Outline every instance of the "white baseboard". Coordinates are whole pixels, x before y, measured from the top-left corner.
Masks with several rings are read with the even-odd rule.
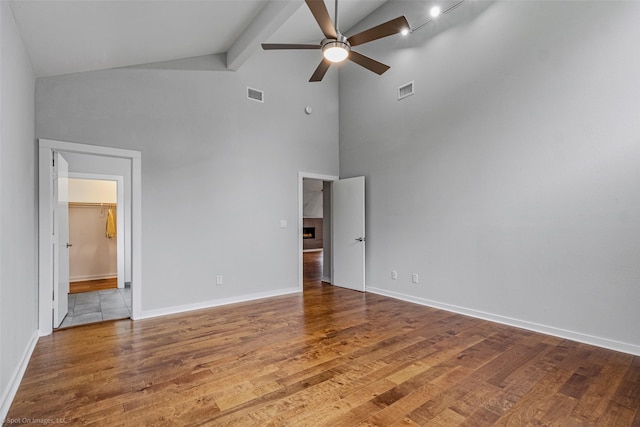
[[[110,273],[108,274],[104,274],[90,275],[80,276],[70,277],[69,281],[72,282],[84,281],[93,280],[97,280],[113,278],[117,278],[117,273]]]
[[[640,346],[634,344],[617,341],[545,325],[471,309],[413,296],[378,288],[367,286],[365,291],[422,305],[440,309],[498,323],[516,327],[596,346],[634,355],[640,356]]]
[[[325,277],[327,276],[322,275],[321,280],[322,282],[331,283],[332,283],[331,278],[329,277]]]
[[[296,293],[300,293],[302,290],[296,287],[264,292],[250,294],[234,297],[224,298],[196,303],[149,310],[143,310],[138,318],[136,317],[132,320],[137,320],[157,317],[162,316],[215,307],[231,304],[284,295]]]
[[[5,390],[3,390],[0,400],[0,420],[5,420],[14,398],[16,394],[36,345],[39,337],[38,331],[34,331],[26,347],[19,364],[14,371],[9,381]]]

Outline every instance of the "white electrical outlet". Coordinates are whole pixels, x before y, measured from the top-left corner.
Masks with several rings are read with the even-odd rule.
[[[419,278],[418,274],[414,273],[412,275],[412,283],[416,284],[419,283]]]
[[[397,280],[398,275],[397,271],[393,270],[391,273],[391,277],[393,280]]]
[[[216,285],[222,285],[223,283],[223,276],[221,275],[217,275],[216,278]]]

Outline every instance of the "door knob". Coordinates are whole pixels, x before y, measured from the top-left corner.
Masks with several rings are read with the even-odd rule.
[[[67,242],[66,245],[67,249],[68,248],[72,246],[73,245]]]
[[[356,238],[355,240],[360,242],[364,242],[365,240],[365,238],[363,237],[358,237],[360,238]]]

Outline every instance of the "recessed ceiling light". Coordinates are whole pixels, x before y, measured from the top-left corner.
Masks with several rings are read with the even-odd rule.
[[[404,28],[403,30],[402,28],[401,34],[405,36],[409,34],[409,32],[410,32],[408,28]]]
[[[429,11],[431,17],[434,18],[438,17],[441,13],[441,9],[440,6],[434,6],[430,9],[430,13]]]

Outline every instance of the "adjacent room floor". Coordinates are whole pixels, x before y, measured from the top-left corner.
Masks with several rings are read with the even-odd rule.
[[[72,294],[68,294],[69,306],[69,310],[67,315],[60,326],[62,328],[109,320],[128,318],[131,316],[131,288],[119,288]]]

